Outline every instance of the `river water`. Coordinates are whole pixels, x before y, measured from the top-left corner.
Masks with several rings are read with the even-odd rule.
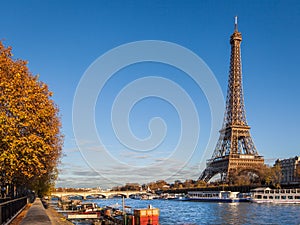
[[[300,205],[263,204],[249,203],[220,203],[198,202],[167,200],[143,200],[125,199],[125,205],[130,206],[133,208],[147,208],[150,204],[155,208],[160,208],[160,225],[187,225],[210,224],[214,225],[221,224],[229,224],[240,225],[257,224],[300,225]],[[101,207],[106,206],[117,205],[122,206],[122,199],[115,198],[113,199],[105,199],[89,200],[97,203]]]

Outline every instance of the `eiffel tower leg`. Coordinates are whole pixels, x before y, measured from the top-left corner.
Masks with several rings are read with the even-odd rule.
[[[227,177],[226,173],[221,173],[221,181],[222,183],[226,182],[226,177]]]

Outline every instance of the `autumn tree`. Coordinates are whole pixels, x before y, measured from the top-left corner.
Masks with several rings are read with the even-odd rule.
[[[183,184],[180,180],[176,180],[175,182],[174,180],[174,185],[172,186],[176,189],[178,189],[183,188]]]
[[[184,181],[183,186],[186,188],[193,188],[194,186],[194,181],[190,179],[188,179]]]
[[[196,183],[196,187],[198,188],[202,187],[202,188],[207,186],[207,182],[206,182],[202,180],[197,180]]]
[[[51,98],[52,94],[45,83],[39,81],[37,76],[33,76],[28,69],[26,61],[20,60],[16,60],[12,58],[11,48],[6,48],[0,41],[0,172],[0,185],[4,183],[14,185],[18,187],[34,188],[38,192],[44,193],[47,188],[45,185],[50,187],[57,174],[56,169],[59,159],[61,155],[63,138],[60,132],[61,125],[58,108]]]
[[[272,174],[273,172],[272,181],[273,185],[277,188],[280,188],[280,186],[282,178],[282,170],[280,165],[279,164],[275,164],[272,168]]]
[[[297,164],[296,169],[296,175],[295,173],[296,177],[296,181],[299,182],[300,182],[300,164]]]
[[[268,184],[266,185],[271,185],[279,189],[282,178],[282,172],[281,168],[279,164],[275,164],[273,167],[269,167],[265,165],[265,166],[261,168],[261,173],[262,177],[261,178],[263,183]]]
[[[261,178],[262,180],[264,176],[262,173],[263,170],[264,172],[265,166],[258,166],[260,167],[248,168],[241,170],[236,170],[234,169],[230,171],[229,181],[228,183],[232,185],[244,186],[247,185],[260,184],[261,182]]]

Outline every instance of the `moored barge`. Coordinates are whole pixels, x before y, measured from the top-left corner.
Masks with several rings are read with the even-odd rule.
[[[189,191],[186,200],[193,201],[213,202],[237,202],[246,201],[246,198],[241,198],[239,194],[241,194],[239,192],[223,191]]]
[[[264,188],[258,188],[251,190],[251,196],[250,201],[254,203],[269,203],[290,204],[300,204],[300,189],[272,189],[268,187]]]

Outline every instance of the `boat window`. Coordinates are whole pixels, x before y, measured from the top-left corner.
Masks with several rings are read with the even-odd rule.
[[[292,188],[291,193],[296,193],[296,191],[297,190],[293,189]]]
[[[256,195],[255,197],[258,199],[262,199],[262,195]]]
[[[275,190],[270,190],[270,194],[271,192],[273,195],[274,191]]]
[[[300,196],[296,195],[298,196],[295,196],[295,199],[300,199]]]
[[[280,199],[280,196],[275,196],[275,199]]]
[[[287,191],[286,189],[286,193],[290,193],[290,192],[289,188]]]
[[[297,193],[300,193],[300,189],[297,189]]]
[[[285,193],[285,190],[283,189],[279,192],[284,193]]]
[[[263,199],[267,199],[267,196],[263,196]]]
[[[276,191],[275,189],[275,193],[279,193],[279,192],[278,188]]]
[[[271,195],[270,194],[269,199],[273,199],[273,196]]]
[[[288,196],[288,199],[293,199],[293,196]]]
[[[269,190],[265,190],[265,193],[268,194],[269,192]]]
[[[286,196],[281,196],[281,199],[286,199]]]

